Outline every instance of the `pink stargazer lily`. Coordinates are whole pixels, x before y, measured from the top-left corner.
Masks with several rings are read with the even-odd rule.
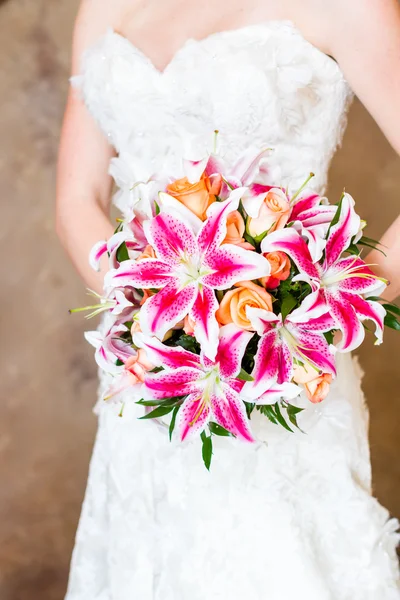
[[[109,259],[109,263],[112,268],[117,268],[119,264],[117,257],[117,252],[120,246],[125,242],[128,253],[132,251],[136,252],[141,249],[141,245],[136,240],[132,232],[126,230],[115,233],[108,241],[100,241],[93,246],[89,256],[89,262],[91,267],[96,271],[100,271],[100,262],[103,256],[108,253]]]
[[[252,183],[246,192],[242,201],[247,214],[252,218],[257,218],[266,195],[269,191],[273,191],[281,196],[288,203],[289,211],[287,219],[288,223],[294,227],[308,243],[308,247],[314,263],[321,258],[326,242],[325,238],[330,224],[337,210],[336,206],[325,204],[326,200],[311,190],[307,189],[303,190],[300,194],[296,194],[291,198],[283,188],[275,188],[268,185],[264,185],[257,183]]]
[[[129,344],[120,337],[128,331],[127,326],[120,324],[117,325],[113,324],[110,328],[103,333],[97,330],[93,331],[85,332],[85,339],[96,349],[95,356],[95,360],[100,368],[109,373],[115,374],[120,373],[122,367],[116,364],[117,359],[124,363],[136,354],[136,350]]]
[[[289,386],[292,378],[294,361],[302,363],[310,363],[321,371],[336,375],[334,354],[322,333],[332,329],[332,319],[319,299],[318,293],[308,295],[301,305],[284,319],[270,311],[251,307],[247,307],[247,314],[254,328],[260,336],[254,367],[252,373],[253,381],[246,383],[242,394],[253,401],[258,399],[258,403],[270,403],[268,397],[268,390],[280,392],[282,397],[288,398],[287,394],[291,394],[295,389]],[[276,394],[272,394],[272,399],[276,398]]]
[[[340,257],[360,230],[360,219],[354,210],[354,201],[350,195],[344,194],[341,205],[341,210],[338,222],[331,228],[327,237],[323,265],[314,262],[306,243],[293,227],[271,233],[262,242],[262,252],[282,251],[289,255],[296,265],[300,272],[294,279],[307,281],[314,290],[320,290],[320,299],[325,305],[333,320],[333,328],[342,331],[342,338],[337,348],[343,352],[352,351],[362,343],[365,334],[361,321],[368,318],[375,323],[377,343],[382,341],[385,311],[379,303],[364,299],[364,295],[380,292],[385,286],[384,281],[376,276],[359,256],[352,255]]]
[[[191,438],[194,434],[202,432],[210,420],[215,422],[237,437],[250,442],[254,441],[244,404],[239,395],[244,382],[236,378],[241,369],[241,362],[247,345],[254,333],[237,328],[233,323],[221,328],[216,356],[214,361],[209,360],[204,354],[200,356],[179,347],[169,347],[161,343],[158,339],[135,334],[134,343],[145,350],[148,357],[154,365],[162,365],[164,370],[157,373],[147,373],[143,390],[146,399],[164,399],[177,396],[186,396],[178,413],[176,428],[182,441]]]
[[[155,250],[157,257],[134,261],[126,261],[117,269],[108,273],[105,278],[106,286],[118,287],[127,285],[142,289],[155,288],[161,290],[146,300],[140,312],[140,324],[143,332],[163,339],[167,331],[181,321],[188,315],[194,323],[194,333],[208,358],[214,360],[217,351],[219,327],[215,315],[218,303],[214,290],[226,290],[240,280],[252,280],[270,274],[270,265],[264,257],[230,244],[222,244],[227,232],[226,222],[228,214],[237,208],[242,191],[238,188],[226,202],[217,202],[208,207],[208,216],[197,236],[185,222],[175,216],[164,213],[145,223],[145,231],[148,242]]]
[[[325,239],[331,222],[337,210],[336,206],[323,203],[324,199],[313,191],[304,190],[301,195],[293,202],[291,202],[291,212],[289,217],[289,221],[308,243],[308,247],[314,263],[321,259],[326,242]]]

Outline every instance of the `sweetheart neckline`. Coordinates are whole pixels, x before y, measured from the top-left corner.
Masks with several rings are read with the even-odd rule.
[[[159,69],[151,57],[142,50],[131,40],[111,27],[107,31],[106,35],[110,34],[121,40],[132,51],[142,58],[159,78],[164,77],[171,69],[180,55],[192,44],[201,47],[215,39],[222,38],[229,36],[240,35],[252,30],[260,29],[283,28],[287,28],[315,52],[326,59],[328,63],[331,63],[339,72],[343,76],[342,70],[335,59],[318,48],[305,38],[293,21],[281,19],[282,20],[269,20],[262,22],[250,24],[230,29],[212,32],[204,37],[199,39],[192,37],[187,38],[185,42],[177,49],[163,69]]]

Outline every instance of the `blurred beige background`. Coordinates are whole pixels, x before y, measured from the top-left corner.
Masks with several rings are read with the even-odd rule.
[[[2,600],[61,600],[65,591],[70,555],[81,504],[96,424],[92,411],[96,390],[96,371],[91,349],[83,340],[84,320],[80,316],[70,317],[67,309],[85,303],[85,292],[58,244],[53,228],[53,211],[57,146],[68,81],[70,37],[78,0],[3,0],[0,4],[0,187],[2,199],[1,234],[1,330],[0,479],[0,596]],[[343,186],[357,198],[359,210],[369,222],[369,236],[379,236],[398,212],[400,189],[400,161],[357,100],[350,113],[349,125],[342,149],[336,157],[331,173],[330,193],[336,198]],[[384,346],[377,349],[369,341],[360,354],[362,366],[366,371],[364,386],[371,413],[371,445],[376,496],[396,516],[400,516],[399,407],[400,366],[398,358],[400,337],[389,331]]]

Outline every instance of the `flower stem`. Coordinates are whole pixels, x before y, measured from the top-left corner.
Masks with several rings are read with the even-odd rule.
[[[309,182],[315,175],[315,174],[311,172],[308,177],[303,183],[300,187],[296,192],[292,198],[291,201],[292,202],[296,199],[306,186]]]

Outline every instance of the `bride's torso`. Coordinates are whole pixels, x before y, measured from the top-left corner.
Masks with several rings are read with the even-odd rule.
[[[212,34],[199,41],[190,38],[175,54],[162,72],[147,56],[128,40],[110,29],[98,42],[87,50],[82,59],[81,74],[73,80],[79,87],[88,108],[116,149],[119,157],[113,161],[112,172],[123,192],[117,196],[120,207],[126,210],[132,183],[163,171],[180,176],[182,156],[199,158],[212,148],[213,132],[218,129],[219,151],[231,162],[249,146],[269,147],[273,149],[274,160],[281,168],[281,183],[295,187],[303,181],[311,171],[316,174],[312,184],[320,192],[325,188],[329,164],[336,148],[341,140],[346,120],[346,113],[352,94],[337,63],[307,41],[290,21],[270,21],[233,30]]]

